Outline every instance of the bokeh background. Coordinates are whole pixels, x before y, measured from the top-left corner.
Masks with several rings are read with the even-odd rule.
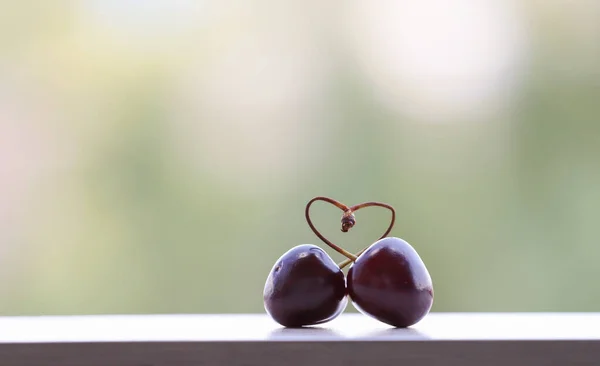
[[[267,274],[279,256],[296,244],[321,244],[304,222],[304,206],[313,196],[326,195],[350,204],[375,200],[392,204],[399,213],[393,233],[415,246],[431,272],[436,292],[434,311],[600,311],[600,227],[600,2],[591,0],[507,1],[503,0],[345,1],[185,1],[153,0],[5,1],[0,1],[0,313],[7,315],[36,314],[167,313],[263,313],[262,291]],[[368,208],[357,214],[358,224],[349,234],[338,230],[341,211],[321,203],[313,208],[315,222],[333,241],[354,252],[373,242],[388,224],[389,212]],[[344,258],[328,249],[336,262]]]

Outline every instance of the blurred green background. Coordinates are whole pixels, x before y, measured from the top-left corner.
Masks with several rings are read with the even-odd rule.
[[[436,291],[433,311],[600,311],[600,264],[600,2],[555,0],[542,2],[501,0],[330,2],[288,0],[275,2],[65,0],[49,1],[0,2],[0,314],[191,313],[263,312],[262,292],[266,276],[279,255],[302,242],[323,245],[308,228],[302,215],[306,202],[315,196],[326,195],[349,204],[375,200],[392,204],[399,214],[392,235],[404,238],[416,248],[430,270]],[[313,208],[316,224],[336,243],[355,252],[374,241],[388,224],[388,211],[369,208],[357,213],[358,225],[347,235],[339,231],[340,210],[320,203]],[[344,258],[327,248],[336,262]]]

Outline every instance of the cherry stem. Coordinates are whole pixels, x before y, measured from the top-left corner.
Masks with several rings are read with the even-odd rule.
[[[352,212],[356,212],[359,209],[372,206],[376,206],[386,208],[390,210],[392,215],[390,223],[387,230],[384,233],[378,240],[382,239],[388,235],[392,229],[395,223],[395,219],[396,215],[393,207],[387,204],[378,202],[368,202],[360,204],[351,207],[348,209]],[[347,259],[342,262],[337,265],[342,269],[355,260]],[[359,256],[370,246],[367,246],[355,255],[355,258]]]
[[[344,268],[354,261],[348,258],[343,261],[337,264],[340,269],[342,269]],[[364,251],[370,247],[368,246],[367,246],[357,253],[354,255],[358,258]]]
[[[327,197],[315,197],[309,201],[305,209],[305,216],[308,224],[313,232],[324,242],[333,249],[344,256],[353,261],[354,261],[358,258],[351,253],[336,245],[323,236],[316,228],[311,221],[310,216],[309,210],[311,205],[316,201],[324,201],[332,204],[339,208],[346,213],[349,209],[347,206],[337,201]],[[346,215],[343,216],[346,217]]]
[[[357,257],[365,251],[368,247],[365,248],[355,255],[334,244],[322,235],[314,226],[310,217],[309,210],[311,205],[316,201],[324,201],[334,205],[343,211],[344,211],[341,221],[342,226],[341,231],[346,232],[350,230],[355,224],[357,222],[353,213],[363,208],[375,206],[389,209],[392,214],[391,220],[387,230],[384,233],[378,240],[379,240],[387,236],[392,229],[395,223],[395,211],[393,207],[387,204],[378,202],[366,202],[349,207],[331,198],[319,196],[310,200],[307,205],[305,211],[305,216],[308,224],[314,233],[324,242],[334,250],[348,258],[339,264],[340,268],[343,268],[352,262],[356,261]]]

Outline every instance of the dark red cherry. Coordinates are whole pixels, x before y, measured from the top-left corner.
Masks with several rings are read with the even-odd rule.
[[[393,237],[386,237],[375,242],[359,256],[348,272],[347,281],[349,295],[355,306],[359,311],[389,325],[402,328],[414,325],[427,315],[432,307],[434,295],[431,277],[424,263],[414,248],[404,240]]]
[[[268,276],[264,288],[263,297],[265,310],[278,323],[287,327],[298,327],[323,323],[331,320],[338,316],[345,308],[348,302],[344,275],[340,268],[324,250],[317,246],[310,244],[303,244],[295,247],[283,254],[276,262]]]

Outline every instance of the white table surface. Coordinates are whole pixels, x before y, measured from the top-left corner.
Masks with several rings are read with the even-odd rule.
[[[431,313],[419,323],[408,329],[395,329],[361,314],[351,313],[342,315],[331,322],[310,328],[298,329],[283,328],[265,314],[189,315],[114,315],[78,316],[0,317],[0,344],[29,343],[112,342],[212,342],[219,341],[242,342],[313,341],[391,341],[518,340],[600,340],[600,313]]]

